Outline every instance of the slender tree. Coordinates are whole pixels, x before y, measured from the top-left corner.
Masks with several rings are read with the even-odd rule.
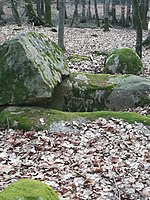
[[[36,4],[37,16],[41,19],[42,18],[41,7],[41,0],[36,0]]]
[[[132,0],[133,15],[134,19],[135,26],[136,30],[136,51],[140,58],[142,58],[142,24],[140,14],[139,4],[140,6],[139,1],[140,0]]]
[[[88,7],[87,16],[90,21],[92,19],[91,8],[91,0],[88,0]]]
[[[64,27],[65,13],[65,0],[59,0],[59,20],[58,35],[58,46],[64,51],[65,51],[64,40]]]
[[[79,0],[75,0],[75,7],[72,20],[71,24],[71,28],[72,27],[75,20],[76,19],[78,19],[78,10]]]
[[[33,7],[32,0],[25,0],[26,14],[28,18],[29,21],[33,19],[36,15],[36,14]]]
[[[124,26],[125,26],[125,0],[121,0],[121,25]]]
[[[0,2],[0,21],[2,21],[2,15],[4,14],[3,7],[3,2]]]
[[[97,0],[94,0],[94,4],[95,12],[96,19],[97,27],[100,27],[100,25],[98,13],[97,4]]]
[[[15,0],[11,0],[11,7],[13,16],[18,26],[21,26],[21,21],[18,10],[17,9],[17,2]]]
[[[44,0],[45,4],[45,14],[44,12],[45,24],[48,26],[52,26],[51,13],[51,0]]]
[[[147,29],[148,28],[147,15],[149,7],[149,0],[141,0],[140,3],[139,7],[140,5],[140,13],[142,24],[143,29]]]
[[[81,21],[81,23],[85,23],[86,21],[85,9],[86,5],[86,0],[82,0],[81,2],[82,6],[82,15],[80,23]]]
[[[117,24],[116,11],[116,0],[112,0],[112,22],[113,24]]]
[[[127,27],[130,26],[131,22],[131,0],[127,0],[127,9],[126,18],[126,22],[125,22]]]
[[[108,13],[109,9],[109,0],[105,0],[104,11],[104,31],[109,31],[109,17]]]

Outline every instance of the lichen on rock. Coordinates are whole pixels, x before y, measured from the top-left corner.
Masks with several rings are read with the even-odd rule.
[[[142,62],[140,58],[133,49],[125,47],[121,47],[123,48],[118,48],[111,52],[106,61],[104,69],[104,73],[117,74],[131,74],[138,75],[143,73],[143,67]]]
[[[57,45],[53,42],[45,35],[41,33],[33,32],[28,32],[27,34],[19,35],[15,38],[5,42],[0,46],[0,101],[0,105],[21,105],[30,104],[30,105],[41,102],[47,102],[52,96],[53,91],[56,85],[62,81],[62,77],[69,74],[69,69],[66,63],[66,60],[62,52]]]
[[[26,179],[22,179],[20,180],[15,182],[6,188],[1,192],[0,193],[0,199],[3,200],[59,200],[58,196],[54,190],[52,188],[45,184],[39,181]]]

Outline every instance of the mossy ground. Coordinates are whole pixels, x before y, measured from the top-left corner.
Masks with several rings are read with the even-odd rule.
[[[53,189],[47,185],[39,181],[26,179],[22,179],[18,181],[17,181],[6,188],[1,192],[0,193],[0,200],[59,200],[58,196],[57,195]]]
[[[86,61],[90,61],[90,57],[85,55],[71,54],[73,55],[68,56],[67,59],[72,62],[74,63],[75,62]]]
[[[49,109],[43,108],[34,108],[30,107],[26,108],[26,107],[23,108],[15,107],[11,108],[9,108],[5,110],[0,113],[0,121],[1,127],[8,128],[8,120],[9,122],[9,128],[11,128],[23,130],[45,130],[45,129],[49,130],[50,126],[53,122],[67,121],[71,121],[76,119],[83,118],[91,120],[94,120],[100,117],[107,118],[112,118],[110,117],[121,119],[130,123],[139,122],[144,124],[150,126],[150,115],[146,116],[143,116],[137,113],[131,112],[119,112],[107,111],[87,112],[64,112],[56,110]],[[43,126],[40,122],[41,117],[44,121],[44,122]]]
[[[98,56],[103,55],[104,56],[108,56],[108,52],[102,51],[97,50],[99,49],[95,49],[93,52],[94,55]]]

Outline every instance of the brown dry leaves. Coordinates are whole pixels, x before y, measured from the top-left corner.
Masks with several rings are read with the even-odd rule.
[[[150,181],[149,177],[150,173],[150,129],[140,124],[136,124],[132,125],[118,120],[113,119],[107,120],[101,118],[95,121],[74,121],[70,123],[61,123],[61,126],[68,127],[73,131],[65,132],[53,132],[49,131],[39,132],[25,132],[10,130],[0,131],[0,178],[0,185],[1,189],[5,187],[12,182],[20,178],[29,178],[41,180],[54,188],[59,194],[61,200],[73,200],[77,199],[82,200],[103,199],[107,200],[126,199],[137,199],[144,200],[150,198]]]

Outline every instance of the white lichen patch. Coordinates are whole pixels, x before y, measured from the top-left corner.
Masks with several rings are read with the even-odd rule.
[[[83,81],[85,84],[88,84],[88,79],[86,75],[84,74],[78,74],[75,78],[75,79]]]
[[[117,56],[112,60],[114,61],[112,65],[109,66],[109,70],[114,74],[115,74],[117,69],[119,65],[119,57]],[[108,59],[106,62],[106,63],[111,59],[112,59],[113,56],[114,58],[114,54],[112,54]]]

